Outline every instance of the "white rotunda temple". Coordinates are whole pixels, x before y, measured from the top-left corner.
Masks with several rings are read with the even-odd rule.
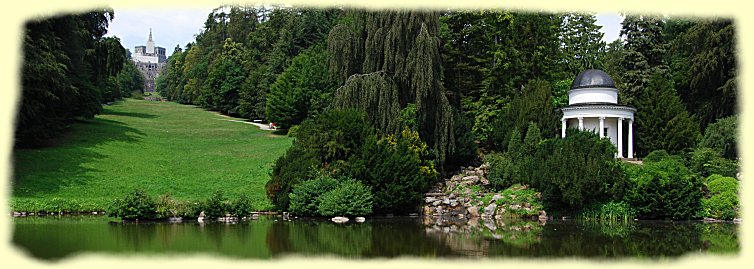
[[[590,130],[599,134],[600,138],[607,137],[618,148],[617,158],[624,158],[624,145],[627,144],[627,158],[633,158],[633,127],[635,108],[618,104],[618,91],[612,78],[602,70],[591,69],[582,72],[576,76],[568,93],[569,97],[569,105],[561,109],[563,113],[562,122],[562,137],[566,137],[566,129],[571,128],[577,128],[581,130]],[[628,139],[623,139],[625,134]]]

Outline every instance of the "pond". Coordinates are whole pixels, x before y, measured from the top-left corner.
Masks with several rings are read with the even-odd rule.
[[[350,259],[408,257],[422,259],[457,257],[534,258],[641,259],[675,258],[687,255],[738,255],[740,248],[737,224],[727,223],[677,222],[663,221],[634,221],[626,223],[601,223],[564,220],[542,222],[532,221],[510,221],[474,219],[439,219],[416,217],[395,217],[367,218],[366,222],[338,224],[323,220],[284,220],[278,217],[261,217],[256,220],[234,224],[185,222],[181,223],[118,223],[107,217],[87,216],[48,217],[13,218],[12,245],[36,259],[55,261],[78,254],[145,255],[185,256],[200,254],[247,259],[276,259],[287,255],[320,256],[332,256]]]

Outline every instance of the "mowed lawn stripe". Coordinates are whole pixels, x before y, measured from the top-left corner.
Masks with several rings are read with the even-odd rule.
[[[223,190],[231,199],[243,193],[251,198],[256,209],[269,209],[271,205],[266,197],[264,186],[268,179],[273,162],[291,145],[291,138],[281,135],[276,135],[252,125],[222,120],[227,118],[200,108],[172,103],[133,100],[129,99],[104,108],[103,113],[92,120],[74,124],[71,131],[62,138],[56,146],[37,149],[19,149],[14,152],[13,204],[19,206],[35,201],[42,202],[54,199],[94,204],[105,209],[109,202],[126,194],[136,188],[141,188],[154,196],[169,193],[178,200],[198,201],[206,199],[216,190]]]

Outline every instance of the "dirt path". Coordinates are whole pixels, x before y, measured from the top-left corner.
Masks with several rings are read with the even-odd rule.
[[[273,131],[277,130],[275,129],[270,129],[268,124],[259,123],[246,121],[244,120],[239,120],[226,115],[223,115],[219,113],[218,114],[216,114],[224,118],[218,120],[222,120],[234,122],[249,124],[257,126],[262,130]]]

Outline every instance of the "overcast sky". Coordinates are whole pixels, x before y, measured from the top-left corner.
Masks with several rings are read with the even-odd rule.
[[[146,45],[150,28],[152,29],[153,39],[157,46],[164,47],[168,55],[171,55],[176,45],[184,48],[187,43],[194,41],[195,37],[201,30],[206,19],[212,8],[177,8],[151,9],[125,9],[115,10],[115,17],[109,26],[108,36],[115,36],[119,37],[123,46],[133,52],[135,46]],[[603,38],[607,44],[618,38],[622,18],[616,13],[598,13],[597,18],[597,24],[603,26],[601,30],[605,34]]]

